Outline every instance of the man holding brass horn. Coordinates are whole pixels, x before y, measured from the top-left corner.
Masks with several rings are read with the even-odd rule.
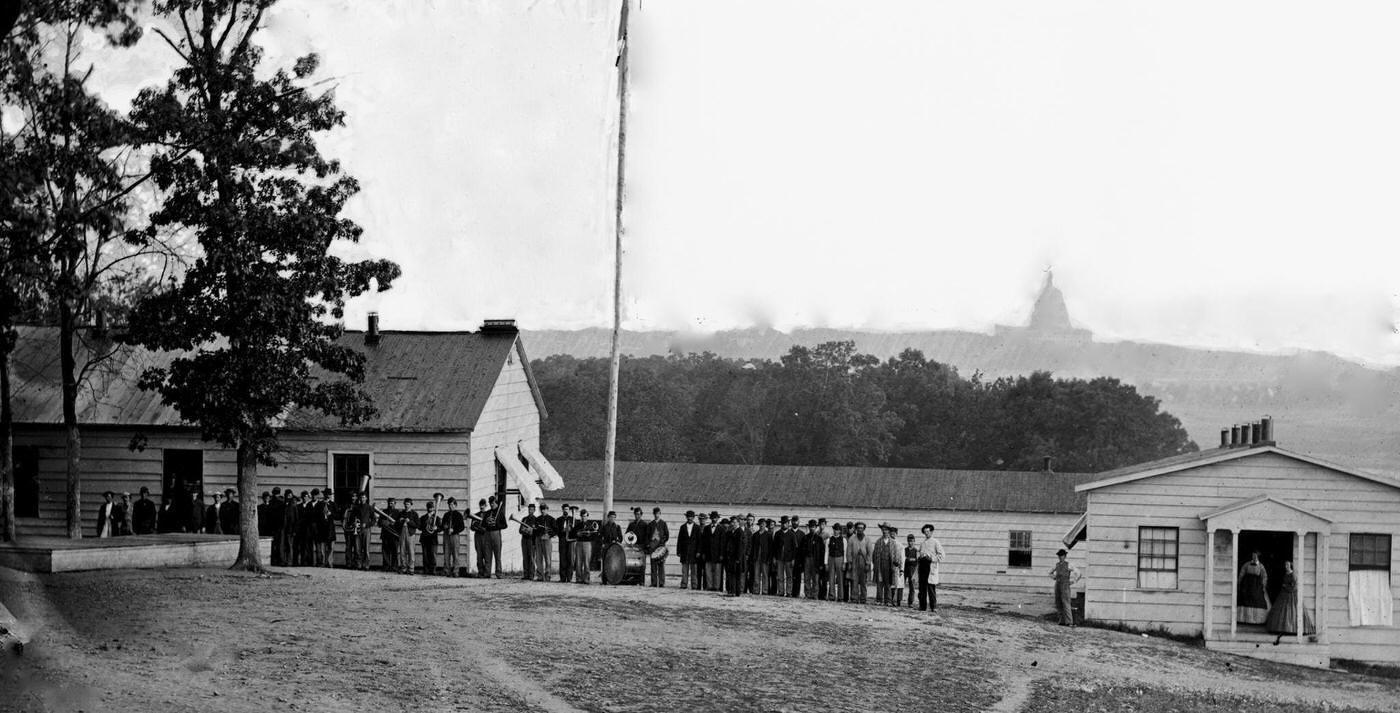
[[[434,493],[434,500],[426,503],[426,510],[420,521],[420,543],[423,559],[423,574],[431,576],[437,573],[437,557],[438,537],[441,527],[441,517],[438,513],[437,506],[443,502],[445,496],[441,493]]]
[[[528,512],[525,517],[517,520],[513,514],[508,518],[519,523],[518,530],[521,540],[523,579],[528,580],[535,579],[536,554],[534,550],[536,542],[535,532],[537,526],[536,503],[529,503],[527,507]]]
[[[534,552],[535,556],[534,572],[537,580],[543,582],[549,580],[553,560],[552,551],[553,544],[550,540],[554,537],[556,525],[555,520],[550,514],[547,503],[539,503],[539,513],[536,519]]]
[[[412,574],[414,570],[414,545],[412,536],[419,528],[419,515],[413,510],[413,502],[411,498],[405,498],[403,502],[404,508],[397,513],[397,526],[399,537],[399,572],[405,574]]]

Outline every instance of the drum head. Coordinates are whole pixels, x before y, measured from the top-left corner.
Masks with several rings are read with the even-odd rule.
[[[602,578],[605,584],[620,584],[626,576],[627,568],[627,558],[623,547],[617,543],[612,543],[605,549],[602,559]]]

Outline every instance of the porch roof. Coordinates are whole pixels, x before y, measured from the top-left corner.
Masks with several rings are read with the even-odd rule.
[[[1273,497],[1267,493],[1240,500],[1200,514],[1198,518],[1207,524],[1208,529],[1251,530],[1275,530],[1295,532],[1315,532],[1325,534],[1330,533],[1332,520],[1293,504]]]

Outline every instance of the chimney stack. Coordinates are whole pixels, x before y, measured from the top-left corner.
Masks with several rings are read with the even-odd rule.
[[[485,319],[480,330],[483,333],[513,333],[519,332],[514,319]]]
[[[1274,436],[1272,424],[1272,420],[1270,416],[1264,416],[1261,421],[1261,438],[1264,444],[1270,445],[1274,445]]]
[[[1238,425],[1233,425],[1230,429],[1230,447],[1238,447],[1240,444],[1240,429]]]
[[[370,312],[368,315],[367,329],[365,335],[365,343],[368,345],[376,345],[380,342],[379,317],[377,312]]]
[[[1220,448],[1228,448],[1230,444],[1229,443],[1229,437],[1230,433],[1229,429],[1222,428],[1220,432]]]
[[[1252,445],[1259,445],[1262,443],[1261,432],[1261,425],[1258,421],[1250,425],[1251,431],[1251,441]]]
[[[1052,466],[1052,457],[1047,455],[1043,457],[1043,471],[1047,473],[1053,473]]]

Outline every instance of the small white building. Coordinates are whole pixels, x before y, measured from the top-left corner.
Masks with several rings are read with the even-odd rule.
[[[1085,564],[1085,618],[1145,629],[1165,629],[1178,634],[1202,636],[1208,649],[1324,667],[1333,658],[1394,664],[1400,661],[1400,632],[1393,617],[1399,595],[1393,574],[1397,566],[1393,542],[1400,533],[1400,481],[1350,469],[1277,447],[1265,425],[1262,439],[1147,463],[1107,472],[1075,489],[1088,496],[1086,514],[1064,539],[1079,542]],[[1302,627],[1282,639],[1262,626],[1237,622],[1236,610],[1241,567],[1257,551],[1268,572],[1270,601],[1276,604],[1286,561],[1293,563],[1300,605],[1294,619],[1313,618],[1314,633]]]

